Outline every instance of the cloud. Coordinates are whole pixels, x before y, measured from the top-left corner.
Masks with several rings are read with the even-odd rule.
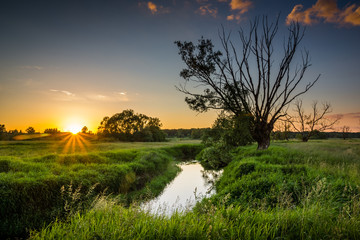
[[[68,101],[81,100],[82,98],[77,96],[73,93],[69,91],[65,90],[52,89],[48,90],[52,93],[51,95],[54,100],[61,101]]]
[[[252,8],[252,2],[248,0],[231,0],[230,4],[231,10],[236,10],[240,12],[242,14],[248,11],[251,6]]]
[[[360,112],[356,112],[354,113],[338,114],[334,114],[330,116],[340,116],[341,118],[354,119],[360,119]]]
[[[146,2],[141,2],[139,3],[139,7],[143,7],[148,9],[153,15],[157,14],[161,14],[170,13],[170,9],[165,7],[161,5],[158,5],[150,1]]]
[[[129,101],[129,99],[127,95],[127,92],[114,92],[110,93],[104,93],[106,94],[100,93],[102,94],[97,93],[91,94],[86,97],[90,100],[105,102],[125,102]]]
[[[287,16],[286,23],[289,24],[292,22],[297,21],[302,23],[306,25],[310,25],[318,22],[322,20],[329,23],[336,23],[340,25],[345,25],[360,26],[360,6],[355,5],[357,4],[348,5],[342,10],[338,8],[336,0],[318,0],[312,7],[307,9],[303,10],[304,6],[301,4],[295,5],[290,14]]]
[[[242,19],[242,15],[249,11],[249,9],[253,6],[253,2],[249,0],[231,0],[230,4],[229,4],[232,11],[236,12],[235,13],[228,16],[227,15],[227,20],[237,20],[239,23]]]
[[[28,65],[26,66],[21,66],[20,68],[24,69],[35,70],[39,70],[39,71],[45,68],[41,66],[32,66]]]
[[[68,91],[64,90],[50,89],[51,92],[56,92],[64,94],[68,96],[75,96],[75,94]]]
[[[157,11],[157,7],[156,4],[152,3],[153,2],[148,2],[147,6],[148,8],[152,13],[153,14],[157,13],[158,9]]]
[[[214,7],[213,8],[211,4],[205,4],[207,5],[200,6],[198,10],[195,12],[203,16],[208,15],[212,16],[212,17],[216,18],[218,13],[218,9]]]

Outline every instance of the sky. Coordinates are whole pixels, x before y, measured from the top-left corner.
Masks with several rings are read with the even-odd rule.
[[[45,128],[58,128],[66,132],[71,125],[86,126],[95,132],[103,117],[112,115],[131,108],[136,112],[160,118],[164,128],[193,128],[210,127],[219,112],[213,111],[200,114],[189,109],[184,100],[184,95],[176,90],[175,86],[183,82],[179,74],[184,66],[173,41],[196,41],[201,37],[212,39],[216,48],[220,48],[218,38],[218,32],[222,27],[236,35],[240,27],[247,28],[250,20],[258,16],[266,15],[273,20],[280,13],[279,26],[279,41],[284,38],[289,21],[298,21],[307,29],[300,49],[309,50],[312,64],[303,80],[308,83],[321,73],[320,79],[312,89],[303,96],[304,105],[310,107],[312,101],[330,102],[333,110],[331,114],[343,116],[338,126],[349,125],[352,131],[360,131],[360,1],[313,0],[303,1],[294,0],[280,1],[252,0],[166,0],[138,1],[134,0],[118,1],[97,0],[75,1],[5,0],[0,4],[0,124],[4,124],[7,130],[17,129],[24,131],[29,125],[42,132]]]

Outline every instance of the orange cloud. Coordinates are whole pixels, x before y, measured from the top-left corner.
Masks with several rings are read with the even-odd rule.
[[[354,4],[348,7],[342,12],[341,17],[343,18],[343,22],[347,24],[350,24],[354,26],[360,26],[360,6],[357,6]]]
[[[231,0],[230,4],[229,4],[232,11],[236,11],[236,13],[231,15],[227,16],[227,20],[235,20],[240,21],[243,14],[249,11],[253,4],[251,1],[247,0]]]
[[[153,2],[148,2],[147,5],[148,8],[152,13],[153,14],[157,13],[158,10],[157,9],[156,3],[155,5]]]
[[[217,17],[218,10],[217,8],[213,8],[212,9],[211,4],[206,4],[208,5],[200,6],[200,8],[195,12],[201,15],[209,15],[215,18]]]
[[[251,6],[252,6],[252,2],[248,0],[231,0],[230,4],[231,10],[236,10],[240,12],[240,14],[242,14],[248,11]]]
[[[169,8],[163,7],[165,6],[157,5],[150,1],[148,2],[141,2],[137,5],[140,7],[147,8],[153,15],[157,14],[161,14],[168,13],[170,12]]]
[[[310,24],[317,23],[321,19],[327,22],[332,23],[336,23],[342,25],[349,24],[355,26],[360,26],[360,7],[354,4],[349,6],[342,10],[340,10],[337,6],[336,0],[318,0],[315,5],[310,8],[303,10],[303,5],[299,4],[295,6],[289,15],[287,16],[286,23],[289,24],[292,22],[297,21],[307,25],[312,25]]]

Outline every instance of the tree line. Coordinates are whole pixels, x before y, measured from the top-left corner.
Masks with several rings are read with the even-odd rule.
[[[110,117],[107,116],[103,118],[96,134],[99,140],[110,140],[129,141],[152,142],[166,141],[166,133],[161,130],[162,123],[159,118],[146,116],[145,114],[139,114],[130,109],[129,109],[121,112],[122,113],[117,113]],[[13,140],[15,136],[26,134],[41,134],[32,127],[28,127],[25,132],[14,130],[6,131],[5,124],[0,124],[0,140]],[[43,133],[54,135],[61,133],[60,129],[54,128],[46,128]],[[81,131],[84,134],[92,134],[85,125]]]

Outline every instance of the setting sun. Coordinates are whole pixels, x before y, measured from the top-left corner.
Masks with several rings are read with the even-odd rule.
[[[72,124],[68,126],[67,129],[67,130],[73,134],[77,134],[77,133],[81,132],[82,126],[78,124]]]

